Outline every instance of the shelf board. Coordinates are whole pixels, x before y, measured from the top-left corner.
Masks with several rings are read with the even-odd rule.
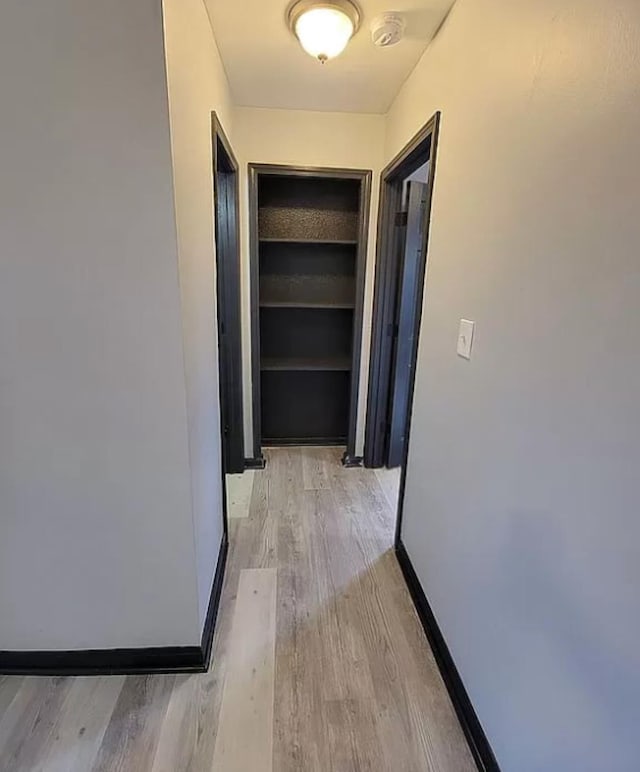
[[[341,436],[339,437],[310,437],[262,438],[262,446],[309,446],[344,447],[347,443],[347,436]]]
[[[315,358],[295,358],[291,357],[283,358],[265,358],[261,359],[261,371],[351,371],[351,360],[347,357]]]
[[[283,238],[261,237],[259,239],[260,243],[294,243],[305,244],[328,245],[358,245],[358,239],[324,239],[302,238]]]
[[[315,309],[338,310],[353,310],[356,305],[352,302],[342,302],[320,301],[316,302],[294,301],[260,300],[260,308],[295,309]]]

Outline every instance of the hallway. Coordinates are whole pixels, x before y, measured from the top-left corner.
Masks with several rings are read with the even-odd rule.
[[[0,769],[4,772],[162,771],[281,772],[363,770],[405,772],[471,772],[475,767],[419,623],[392,549],[394,517],[374,470],[342,468],[338,448],[267,449],[267,470],[254,473],[249,516],[230,517],[230,550],[210,673],[205,674],[87,678],[0,678]]]

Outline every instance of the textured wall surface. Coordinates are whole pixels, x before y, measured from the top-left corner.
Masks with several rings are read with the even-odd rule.
[[[165,30],[175,205],[178,244],[181,311],[189,434],[193,523],[197,564],[200,623],[204,622],[223,531],[220,440],[220,414],[219,397],[214,226],[213,217],[211,111],[216,111],[226,133],[231,133],[231,111],[228,85],[203,0],[164,0]]]
[[[182,343],[162,22],[159,4],[114,0],[108,4],[6,0],[0,10],[0,93],[4,110],[0,135],[0,574],[0,649],[62,649],[191,644],[199,642]]]
[[[409,461],[403,539],[504,772],[631,772],[640,768],[640,742],[637,725],[640,682],[640,526],[638,488],[640,367],[636,350],[640,316],[640,219],[636,208],[640,193],[640,5],[634,0],[524,0],[517,2],[459,0],[443,29],[401,91],[389,115],[386,156],[390,159],[437,108],[442,110],[441,141],[436,173],[430,250]],[[456,357],[457,326],[461,317],[477,321],[472,361]]]

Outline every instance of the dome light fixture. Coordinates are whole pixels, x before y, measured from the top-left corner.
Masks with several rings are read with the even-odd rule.
[[[314,0],[298,0],[290,8],[288,14],[288,24],[304,50],[323,64],[329,59],[336,57],[345,49],[349,41],[358,28],[360,21],[360,12],[352,0],[332,0],[325,2]]]

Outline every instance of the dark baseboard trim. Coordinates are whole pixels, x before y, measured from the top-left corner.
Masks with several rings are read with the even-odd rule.
[[[342,458],[342,465],[347,468],[363,467],[363,458],[360,456],[353,456],[346,452],[345,452]]]
[[[266,459],[261,456],[256,458],[245,458],[244,463],[245,469],[257,469],[261,470],[266,468]]]
[[[464,733],[477,766],[479,772],[500,772],[499,766],[473,707],[445,640],[441,632],[429,603],[403,544],[399,542],[396,547],[396,555],[422,625]]]
[[[0,675],[63,676],[75,676],[189,672],[202,672],[202,653],[199,646],[179,646],[175,647],[163,647],[53,651],[0,651]]]
[[[224,580],[226,563],[228,552],[228,536],[226,532],[223,535],[214,577],[206,616],[201,641],[199,670],[205,672],[209,667],[216,624]]]
[[[57,651],[0,651],[0,675],[32,675],[55,676],[169,673],[192,672],[205,672],[208,668],[218,610],[224,578],[224,572],[229,542],[225,534],[221,545],[200,646],[185,646]]]

